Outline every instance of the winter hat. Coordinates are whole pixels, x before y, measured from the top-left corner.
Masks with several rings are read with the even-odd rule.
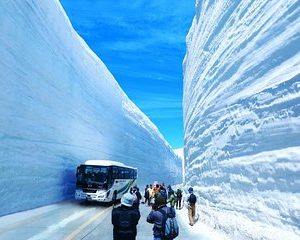
[[[189,193],[193,193],[193,188],[191,186],[188,190]]]
[[[121,204],[128,207],[132,207],[134,200],[134,199],[133,195],[129,193],[125,193],[122,197],[121,200]]]

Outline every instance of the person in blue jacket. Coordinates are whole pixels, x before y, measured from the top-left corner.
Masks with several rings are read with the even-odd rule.
[[[164,196],[160,195],[158,195],[155,200],[155,203],[152,210],[148,216],[147,218],[147,222],[148,222],[155,225],[153,227],[153,232],[154,240],[164,240],[164,215],[159,211],[161,210],[165,211],[165,213],[173,217],[175,217],[176,213],[174,208],[168,207],[166,205],[166,199]]]

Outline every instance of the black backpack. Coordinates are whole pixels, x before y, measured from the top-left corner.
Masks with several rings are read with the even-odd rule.
[[[144,197],[148,199],[149,197],[149,191],[145,191],[145,196]]]
[[[161,189],[159,193],[157,193],[165,198],[167,198],[167,193],[165,189]]]
[[[191,194],[188,199],[188,202],[191,204],[195,204],[197,200],[196,196],[193,194]]]
[[[176,195],[177,195],[178,198],[182,198],[182,194],[181,190],[178,190]]]

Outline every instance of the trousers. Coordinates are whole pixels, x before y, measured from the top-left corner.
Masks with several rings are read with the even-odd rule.
[[[189,221],[190,225],[194,225],[195,217],[196,208],[195,204],[190,204],[188,208],[188,213]]]

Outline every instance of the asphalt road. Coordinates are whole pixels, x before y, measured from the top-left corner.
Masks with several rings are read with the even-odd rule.
[[[62,203],[56,204],[40,208],[5,216],[0,218],[0,239],[3,240],[38,240],[42,239],[61,240],[77,240],[81,239],[88,240],[112,240],[112,231],[111,216],[112,206],[108,205],[94,204],[85,205],[74,202],[64,202]],[[146,222],[146,218],[150,211],[150,207],[141,204],[140,210],[141,212],[141,218],[139,222],[137,240],[152,240],[152,225]],[[182,240],[195,239],[194,237],[190,236],[187,230],[179,220],[180,230],[180,236],[175,239]]]

